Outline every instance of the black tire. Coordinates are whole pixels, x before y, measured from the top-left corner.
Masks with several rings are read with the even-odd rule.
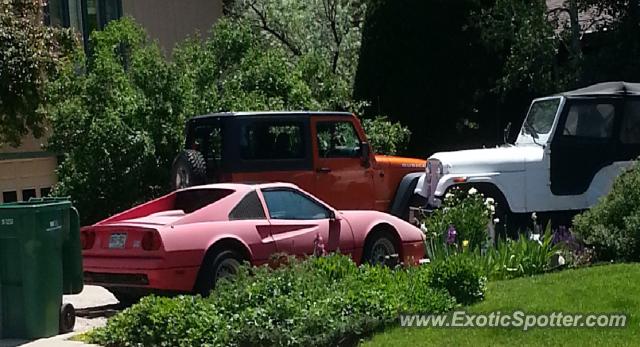
[[[174,160],[171,175],[171,185],[172,189],[179,189],[206,183],[206,163],[204,157],[201,152],[189,149],[181,151]]]
[[[237,271],[243,260],[239,253],[231,249],[219,252],[210,257],[206,257],[205,261],[202,265],[201,274],[196,291],[204,297],[208,296],[215,287],[216,284],[219,279],[229,276],[233,276]]]
[[[111,292],[114,296],[119,302],[121,306],[129,307],[137,303],[142,297],[142,296],[130,293],[123,291],[111,290]]]
[[[76,319],[75,310],[72,304],[67,303],[63,303],[60,308],[59,325],[59,333],[64,334],[73,331],[75,325]]]
[[[374,232],[367,240],[363,252],[363,259],[362,263],[366,263],[372,265],[383,265],[393,267],[399,264],[399,250],[394,237],[387,232]]]

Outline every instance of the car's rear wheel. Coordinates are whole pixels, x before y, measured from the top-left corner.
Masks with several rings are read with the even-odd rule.
[[[222,279],[232,277],[238,272],[243,260],[239,253],[234,250],[227,250],[217,253],[212,257],[208,257],[203,265],[202,274],[197,290],[201,295],[206,296],[214,289],[217,282]]]
[[[378,232],[370,237],[367,241],[364,249],[363,262],[373,265],[380,265],[395,266],[398,262],[398,258],[399,252],[392,236],[385,232]]]
[[[173,189],[179,189],[206,183],[206,163],[204,157],[201,152],[194,150],[182,150],[176,157],[173,164],[171,176],[171,185]]]

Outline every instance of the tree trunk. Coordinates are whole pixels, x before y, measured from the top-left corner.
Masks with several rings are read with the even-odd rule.
[[[581,30],[579,20],[579,13],[577,4],[577,0],[569,0],[569,10],[571,33],[571,43],[572,55],[576,58],[580,58],[582,55],[581,44],[580,40]]]

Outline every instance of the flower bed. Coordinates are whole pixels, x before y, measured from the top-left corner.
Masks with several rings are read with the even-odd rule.
[[[353,344],[361,337],[389,325],[396,324],[398,315],[403,312],[435,313],[448,311],[456,305],[456,299],[452,295],[458,295],[464,304],[482,299],[484,292],[484,281],[477,266],[467,262],[461,262],[451,266],[390,269],[385,267],[357,266],[347,257],[339,255],[316,257],[303,261],[290,260],[286,265],[276,269],[264,268],[243,268],[233,280],[220,283],[210,297],[184,296],[173,298],[148,297],[109,320],[107,326],[90,332],[87,337],[89,342],[109,346],[194,346],[198,345],[219,346],[323,346]]]

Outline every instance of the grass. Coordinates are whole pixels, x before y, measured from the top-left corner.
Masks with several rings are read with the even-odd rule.
[[[526,331],[510,328],[405,328],[395,327],[374,336],[362,344],[367,347],[382,346],[628,346],[637,346],[640,340],[640,264],[616,264],[566,271],[526,278],[489,283],[485,301],[463,309],[469,312],[484,313],[499,311],[503,313],[521,310],[527,313],[548,313],[557,312],[583,314],[590,313],[627,313],[626,328],[536,328]]]

